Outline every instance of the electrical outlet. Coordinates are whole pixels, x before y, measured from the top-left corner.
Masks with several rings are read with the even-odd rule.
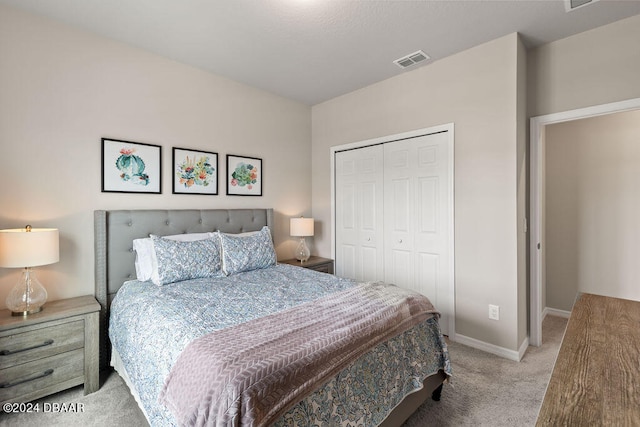
[[[499,306],[490,304],[489,307],[489,319],[495,320],[499,320]]]

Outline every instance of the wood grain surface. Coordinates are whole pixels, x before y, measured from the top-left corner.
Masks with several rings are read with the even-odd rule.
[[[0,379],[2,383],[0,394],[0,404],[10,401],[15,402],[27,402],[84,383],[85,396],[99,389],[99,321],[100,305],[91,295],[47,302],[42,311],[28,316],[12,316],[9,310],[0,310]]]
[[[537,421],[536,426],[586,426],[590,425],[613,426],[640,426],[640,302],[582,293],[574,305]]]

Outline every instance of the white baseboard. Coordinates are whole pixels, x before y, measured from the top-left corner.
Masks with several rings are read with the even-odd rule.
[[[570,311],[560,310],[547,307],[546,306],[542,313],[542,321],[548,315],[557,316],[555,317],[569,318],[571,313]]]
[[[527,334],[527,337],[522,342],[518,353],[519,357],[518,361],[522,360],[529,346],[529,337]]]
[[[528,346],[528,338],[521,344],[519,351],[512,350],[465,336],[460,334],[456,334],[456,342],[505,358],[514,361],[520,361]]]
[[[523,341],[517,351],[512,350],[465,336],[457,333],[453,341],[505,358],[510,360],[519,361],[524,357],[529,345],[529,337],[527,336]],[[569,319],[571,312],[569,311],[559,310],[546,307],[542,313],[542,321],[548,315],[565,318]]]

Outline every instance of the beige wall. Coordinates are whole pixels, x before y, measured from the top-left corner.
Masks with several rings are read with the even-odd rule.
[[[636,44],[640,38],[640,16],[635,16],[531,50],[528,55],[528,113],[530,117],[538,116],[631,99],[640,98],[640,50]],[[561,279],[554,267],[547,266],[542,273],[543,295],[548,307],[564,310],[570,310],[577,290],[576,283],[558,288],[554,285]],[[543,216],[544,247],[550,249],[550,239],[557,238],[550,230],[549,219]],[[542,194],[542,209],[550,196]],[[555,279],[547,277],[551,270],[555,271]],[[551,295],[560,289],[566,289],[559,295]],[[573,198],[576,194],[566,193],[565,198]],[[610,296],[611,288],[602,293]],[[547,254],[547,263],[553,257]],[[561,233],[568,233],[568,229]]]
[[[0,228],[23,227],[27,222],[37,227],[55,227],[60,229],[61,258],[59,263],[38,269],[52,300],[94,293],[93,244],[93,209],[274,207],[276,211],[275,241],[280,258],[292,257],[295,241],[288,236],[288,217],[311,213],[311,108],[136,49],[0,5]],[[100,170],[100,143],[102,136],[161,145],[163,152],[163,195],[101,193]],[[221,182],[218,196],[171,195],[171,150],[174,146],[218,152]],[[264,197],[227,197],[223,179],[226,168],[226,153],[262,157],[264,168]],[[20,275],[15,269],[0,269],[0,308],[4,308],[6,295]]]
[[[640,110],[546,126],[546,190],[547,246],[546,261],[547,271],[546,302],[547,307],[563,310],[570,310],[578,292],[586,292],[635,300],[640,300],[638,281],[640,277],[640,265],[638,261],[640,234],[638,223],[640,216],[640,177],[638,166],[640,162]]]
[[[517,150],[518,56],[524,54],[516,33],[491,42],[313,107],[312,111],[313,159],[313,215],[324,224],[322,233],[315,238],[319,253],[329,256],[331,252],[330,166],[329,147],[448,123],[455,123],[455,237],[456,333],[513,350],[518,349],[518,275],[517,198],[519,170]],[[497,304],[501,308],[499,321],[488,320],[488,304]]]
[[[640,49],[637,44],[640,39],[640,15],[632,17],[539,47],[530,51],[528,56],[529,104],[528,115],[532,117],[640,97]]]

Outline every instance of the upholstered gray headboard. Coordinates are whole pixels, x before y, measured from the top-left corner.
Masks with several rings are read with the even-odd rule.
[[[213,209],[211,210],[115,210],[111,211],[99,210],[94,212],[95,254],[95,288],[96,298],[102,307],[101,314],[100,362],[102,368],[108,367],[110,350],[107,335],[107,323],[110,304],[117,291],[124,282],[136,278],[135,265],[135,254],[132,243],[134,239],[147,237],[151,234],[162,236],[185,233],[216,231],[231,233],[260,230],[264,225],[268,225],[273,233],[273,209]]]

